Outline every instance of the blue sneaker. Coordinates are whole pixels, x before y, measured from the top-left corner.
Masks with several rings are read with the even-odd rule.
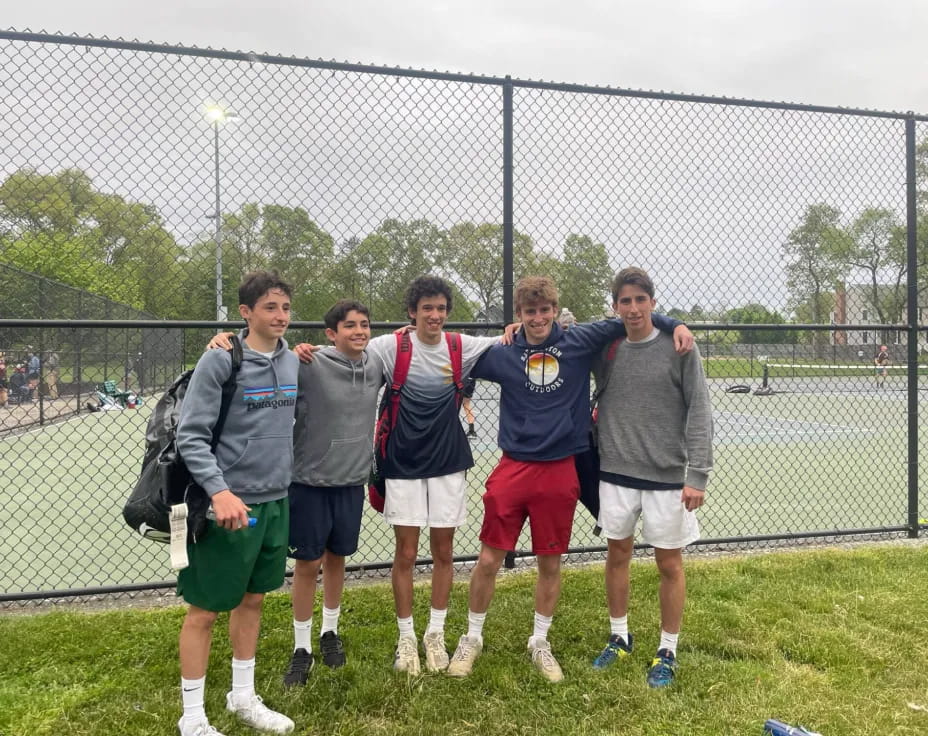
[[[621,635],[611,635],[605,647],[599,655],[593,660],[593,667],[596,669],[604,669],[611,665],[615,660],[629,656],[633,648],[633,636],[629,633],[627,642]]]
[[[675,655],[668,649],[660,649],[653,660],[647,674],[647,683],[650,688],[662,688],[671,685],[674,679],[677,663]]]

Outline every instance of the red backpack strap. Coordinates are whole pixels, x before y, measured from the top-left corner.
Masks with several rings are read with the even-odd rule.
[[[600,397],[605,390],[611,371],[611,366],[614,361],[618,347],[624,338],[620,337],[607,345],[602,354],[603,358],[603,370],[601,376],[597,375],[597,387],[591,400],[591,408],[595,415],[596,406]]]
[[[412,357],[412,345],[408,330],[396,335],[396,356],[391,387],[391,391],[398,392],[406,382]]]
[[[462,338],[460,333],[450,333],[446,332],[445,336],[449,351],[450,359],[452,370],[452,379],[456,389],[456,400],[459,406],[462,398],[464,387],[462,375]]]
[[[611,364],[615,357],[617,349],[620,344],[624,338],[620,337],[615,340],[611,343],[609,345],[605,355],[605,360],[607,364]]]
[[[412,356],[412,344],[408,333],[396,334],[396,354],[392,382],[381,403],[381,409],[375,429],[375,447],[384,457],[389,436],[398,414],[400,401],[401,389],[407,378]]]

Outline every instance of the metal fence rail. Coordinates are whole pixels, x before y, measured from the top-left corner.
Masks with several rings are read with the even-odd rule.
[[[428,271],[446,276],[457,289],[453,319],[465,329],[486,330],[512,318],[513,283],[522,275],[541,272],[557,278],[563,305],[581,320],[600,318],[610,307],[609,278],[630,263],[647,268],[657,284],[659,308],[694,325],[716,411],[716,465],[702,522],[705,540],[771,540],[879,532],[919,534],[919,416],[924,368],[925,248],[917,229],[928,192],[928,118],[912,114],[763,102],[396,69],[98,39],[0,31],[0,344],[9,381],[30,352],[39,357],[39,374],[0,411],[0,601],[168,584],[163,550],[135,541],[118,516],[140,460],[144,422],[159,390],[197,357],[214,329],[235,313],[237,283],[248,269],[279,268],[296,286],[291,341],[323,342],[318,319],[337,297],[364,300],[383,331],[405,320],[400,297],[411,278]],[[476,466],[469,476],[470,520],[455,541],[461,559],[477,553],[482,482],[496,461],[497,390],[481,383],[477,391]],[[392,557],[392,534],[373,512],[366,519],[356,566],[384,570]],[[142,406],[126,411],[87,412],[95,388],[107,381],[141,395]],[[592,555],[602,544],[579,511],[573,546]],[[893,368],[878,382],[872,361],[879,344],[889,345]]]

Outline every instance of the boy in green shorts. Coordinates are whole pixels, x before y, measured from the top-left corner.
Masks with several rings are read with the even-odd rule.
[[[255,656],[264,594],[283,585],[289,532],[288,488],[292,469],[292,433],[299,359],[288,350],[283,336],[290,322],[291,287],[275,273],[260,271],[247,275],[239,288],[239,310],[248,327],[242,332],[243,359],[237,378],[237,387],[217,446],[211,448],[212,430],[218,418],[222,385],[231,374],[231,357],[226,351],[208,351],[199,360],[185,396],[177,433],[177,445],[193,478],[209,494],[216,520],[203,540],[187,547],[190,565],[178,575],[178,593],[190,604],[180,633],[179,650],[184,713],[177,725],[182,736],[223,736],[208,722],[204,707],[204,687],[213,626],[219,612],[230,611],[229,632],[232,645],[232,689],[226,696],[226,708],[249,726],[282,735],[294,729],[293,720],[266,707],[254,689]]]

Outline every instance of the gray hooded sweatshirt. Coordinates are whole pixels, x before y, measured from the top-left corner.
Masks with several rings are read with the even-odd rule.
[[[384,381],[382,362],[377,355],[365,351],[359,361],[353,361],[330,345],[317,352],[312,363],[300,364],[296,416],[293,434],[294,459],[293,480],[306,485],[326,487],[361,485],[367,482],[371,466],[374,428],[378,393]]]
[[[247,504],[268,502],[286,497],[293,463],[292,437],[299,361],[282,338],[270,359],[243,344],[243,361],[237,376],[237,386],[215,454],[211,450],[212,429],[218,419],[222,385],[231,373],[231,353],[220,350],[208,350],[199,360],[190,381],[182,406],[177,435],[178,448],[193,478],[211,495],[229,488]],[[239,335],[244,341],[246,330]]]

